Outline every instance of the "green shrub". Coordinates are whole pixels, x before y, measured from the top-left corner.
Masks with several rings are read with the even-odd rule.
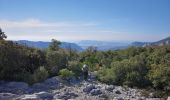
[[[73,72],[68,70],[69,69],[63,69],[59,71],[59,74],[61,78],[65,79],[69,79],[74,76],[74,73]]]
[[[81,66],[83,65],[77,61],[70,61],[68,64],[68,69],[74,73],[75,77],[77,77],[81,76],[82,72],[81,68],[83,68]]]
[[[109,84],[115,84],[115,76],[112,70],[108,68],[101,68],[97,73],[97,79],[102,82]]]
[[[33,48],[17,44],[17,43],[10,41],[5,41],[1,40],[0,43],[0,79],[4,80],[8,80],[13,81],[11,80],[19,81],[23,81],[24,79],[25,78],[22,76],[26,76],[23,74],[33,74],[34,71],[40,66],[44,65],[45,61],[45,57],[44,52],[38,49]]]
[[[32,76],[33,82],[36,83],[34,82],[39,82],[43,81],[48,78],[48,74],[49,75],[47,70],[46,70],[44,66],[39,67],[37,70],[36,70]]]
[[[131,60],[133,59],[127,60],[127,59],[120,61],[114,62],[111,64],[111,68],[102,68],[102,69],[98,71],[98,79],[103,82],[107,83],[111,83],[119,85],[136,86],[142,87],[148,84],[147,83],[146,81],[148,81],[145,77],[147,74],[147,70],[146,65],[145,67],[143,63],[142,65],[142,60],[136,61],[137,60],[134,60],[138,58],[134,57],[135,59]]]
[[[151,64],[151,69],[148,74],[149,78],[152,82],[152,83],[155,88],[159,88],[163,89],[165,87],[169,87],[170,85],[170,76],[169,78],[170,74],[170,67],[165,65],[157,65],[153,64],[152,66]]]
[[[50,75],[53,76],[58,75],[59,70],[60,70],[67,67],[68,59],[67,61],[67,56],[64,51],[60,49],[61,50],[55,51],[53,51],[49,50],[46,55],[46,59],[48,67],[47,68],[48,70]]]
[[[140,72],[138,72],[132,71],[134,72],[127,73],[126,79],[124,83],[123,81],[123,85],[126,85],[130,87],[137,86],[139,86],[139,84],[144,84],[142,83],[138,83],[141,81],[141,77],[143,77],[138,73]]]

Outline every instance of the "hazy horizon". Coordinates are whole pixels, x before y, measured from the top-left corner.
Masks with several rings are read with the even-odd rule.
[[[72,40],[66,41],[60,40],[58,41],[65,42],[76,43],[85,42],[83,41],[88,42],[86,41],[95,42],[109,42],[107,43],[112,42],[113,42],[117,43],[115,42],[120,43],[126,43],[127,44],[135,42],[156,42],[166,38],[167,38],[169,37],[165,37],[158,40],[154,41],[145,41],[131,40],[132,41],[128,40],[130,41],[126,40],[128,41],[122,40],[123,41],[119,40],[120,41],[116,40],[108,40],[110,41],[104,40]],[[12,40],[8,39],[6,40],[15,41],[23,41],[27,40],[25,41],[39,42],[51,42],[52,39],[56,39],[54,38],[50,39],[49,41],[43,40],[30,40],[24,39]]]
[[[152,42],[160,40],[170,36],[170,5],[170,0],[125,0],[127,1],[121,0],[83,0],[85,1],[73,0],[68,1],[66,0],[50,0],[52,1],[44,0],[17,0],[13,1],[9,0],[0,0],[0,26],[7,35],[9,40],[19,40],[42,41],[51,41],[53,38],[61,41],[72,42],[84,40],[110,41],[131,41]]]

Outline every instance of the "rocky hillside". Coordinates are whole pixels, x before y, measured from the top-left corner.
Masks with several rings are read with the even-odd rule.
[[[154,42],[134,42],[130,45],[138,47],[153,46],[159,46],[166,45],[170,45],[170,37],[167,37],[167,38]]]
[[[151,45],[170,45],[170,37],[167,37],[167,38],[160,40],[156,42],[151,43]]]
[[[73,79],[69,82],[61,79],[60,77],[54,77],[48,79],[43,82],[34,84],[32,86],[28,86],[28,84],[21,82],[10,82],[0,81],[0,100],[69,100],[67,99],[72,100],[161,100],[161,98],[152,98],[152,96],[149,97],[151,98],[147,98],[143,96],[142,95],[142,90],[129,88],[125,88],[120,86],[108,85],[100,83],[99,82],[90,80],[86,82],[87,81],[80,81]]]

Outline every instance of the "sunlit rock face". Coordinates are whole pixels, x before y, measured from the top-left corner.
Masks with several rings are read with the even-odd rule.
[[[144,47],[153,46],[157,46],[170,45],[170,37],[167,37],[167,38],[154,42],[134,42],[130,45],[132,46],[139,47]]]

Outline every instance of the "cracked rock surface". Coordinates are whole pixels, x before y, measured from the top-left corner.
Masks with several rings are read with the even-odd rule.
[[[147,98],[141,95],[141,90],[138,89],[126,88],[119,86],[109,85],[103,84],[94,80],[92,81],[75,81],[70,83],[70,82],[65,81],[58,77],[53,77],[48,79],[43,82],[34,84],[31,86],[30,87],[27,83],[21,82],[10,82],[0,81],[0,100],[163,100],[160,98]]]

